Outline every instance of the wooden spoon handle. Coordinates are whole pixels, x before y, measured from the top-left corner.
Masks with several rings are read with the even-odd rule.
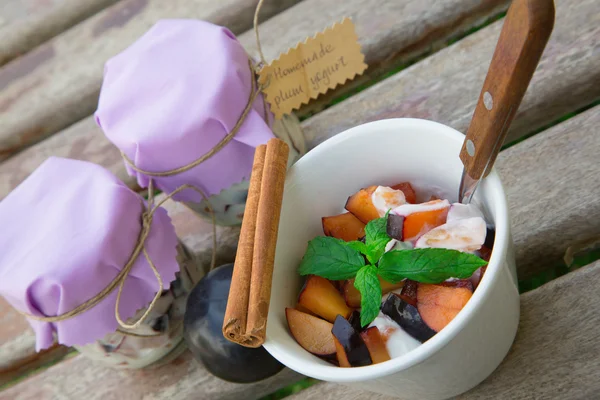
[[[485,177],[490,171],[499,152],[508,130],[524,95],[542,54],[553,28],[555,12],[553,0],[513,0],[508,12],[477,104],[461,150],[460,157],[469,176],[474,179]]]

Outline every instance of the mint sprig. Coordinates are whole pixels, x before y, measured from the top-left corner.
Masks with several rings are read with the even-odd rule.
[[[387,214],[383,217],[370,221],[365,228],[365,242],[356,241],[348,242],[331,237],[320,236],[310,241],[299,268],[300,275],[316,275],[332,280],[356,279],[354,285],[361,294],[361,325],[365,326],[371,323],[379,313],[382,292],[379,277],[388,282],[396,283],[404,279],[409,279],[423,283],[441,283],[450,278],[464,279],[469,277],[479,268],[488,263],[475,255],[454,250],[437,248],[426,248],[384,251],[391,238],[387,234]]]
[[[487,262],[473,254],[465,253],[456,250],[437,248],[420,248],[409,250],[396,250],[385,253],[379,261],[378,273],[383,279],[392,283],[396,283],[406,278],[417,282],[435,284],[443,282],[450,278],[464,279],[469,277],[479,268],[487,264]]]
[[[380,283],[377,272],[377,267],[373,265],[367,265],[358,270],[355,280],[354,285],[361,294],[361,313],[360,311],[361,326],[365,326],[371,323],[377,316],[379,312],[382,294],[381,284]]]
[[[384,217],[372,220],[365,226],[365,243],[367,247],[366,256],[369,262],[373,264],[376,264],[385,251],[385,248],[387,244],[391,239],[387,233],[387,221],[389,210]]]
[[[306,252],[300,264],[299,271],[300,275],[317,275],[330,280],[341,280],[353,278],[361,267],[365,265],[365,261],[361,253],[350,246],[342,240],[331,237],[317,237],[309,242]]]

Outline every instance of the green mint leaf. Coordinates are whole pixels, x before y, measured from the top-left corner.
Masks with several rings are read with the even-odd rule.
[[[385,251],[385,247],[391,239],[387,233],[387,222],[389,210],[384,217],[372,220],[365,226],[365,241],[367,248],[367,252],[366,254],[367,258],[371,263],[376,264]]]
[[[352,241],[350,242],[346,242],[346,245],[354,249],[362,254],[366,256],[368,252],[368,248],[367,248],[366,244],[360,241]]]
[[[360,268],[365,265],[364,257],[355,249],[349,246],[342,240],[331,237],[320,236],[315,238],[308,243],[307,249],[301,262],[299,268],[300,275],[316,275],[327,279],[334,280],[350,279],[354,277]]]
[[[361,326],[367,326],[376,318],[379,313],[382,295],[382,291],[379,279],[377,273],[377,267],[373,265],[365,265],[357,273],[354,285],[361,294],[361,313],[360,311]]]
[[[389,241],[390,239],[387,233],[387,219],[389,211],[384,217],[379,218],[369,221],[365,227],[365,241],[367,245],[369,245],[378,241],[385,238]]]
[[[440,283],[450,278],[464,279],[470,277],[478,268],[487,264],[487,262],[472,254],[460,252],[461,251],[438,248],[421,248],[410,250],[394,250],[386,253],[380,258],[378,271],[379,275],[385,280],[394,283],[406,278],[423,283]]]

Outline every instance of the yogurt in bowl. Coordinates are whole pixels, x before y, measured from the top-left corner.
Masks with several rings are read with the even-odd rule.
[[[305,277],[298,275],[298,268],[306,250],[306,243],[323,233],[321,221],[322,216],[338,214],[340,207],[349,195],[364,187],[375,185],[393,185],[401,181],[422,183],[443,189],[445,193],[457,193],[463,166],[458,156],[464,136],[452,128],[430,121],[415,119],[389,119],[365,124],[341,133],[318,146],[297,162],[290,170],[287,178],[280,223],[265,347],[274,357],[293,370],[316,379],[358,386],[364,389],[401,398],[444,399],[463,393],[481,382],[499,365],[513,342],[519,319],[519,299],[506,200],[500,180],[494,171],[481,183],[474,201],[495,229],[494,248],[484,276],[464,308],[440,331],[428,340],[384,362],[352,368],[340,368],[304,350],[290,333],[284,308],[294,308]]]

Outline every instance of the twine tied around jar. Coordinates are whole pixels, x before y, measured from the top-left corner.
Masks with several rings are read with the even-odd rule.
[[[149,314],[162,294],[164,284],[156,267],[150,257],[145,247],[145,243],[150,233],[155,212],[167,201],[175,195],[183,190],[190,189],[196,191],[205,199],[208,199],[203,191],[191,185],[182,185],[164,198],[158,203],[154,205],[153,183],[150,179],[148,202],[147,206],[140,198],[144,210],[141,215],[141,229],[133,251],[126,264],[116,277],[99,293],[70,311],[54,316],[39,316],[19,311],[24,316],[31,319],[44,322],[59,322],[74,317],[83,313],[94,307],[104,299],[118,287],[117,297],[115,305],[115,317],[122,328],[131,330],[138,328]],[[143,254],[146,259],[156,278],[159,285],[159,289],[141,317],[132,324],[128,324],[122,320],[119,310],[120,300],[124,284],[140,253]],[[209,209],[213,218],[213,251],[211,264],[211,268],[214,267],[216,256],[216,227],[213,210]]]
[[[217,240],[216,223],[215,215],[207,196],[201,189],[189,184],[182,185],[166,196],[158,203],[154,205],[154,182],[150,177],[148,187],[148,198],[147,205],[141,200],[143,211],[141,217],[141,229],[133,251],[126,264],[116,277],[99,293],[70,311],[54,316],[38,316],[17,310],[20,314],[33,320],[45,322],[60,322],[77,316],[93,308],[118,288],[115,306],[115,317],[121,328],[131,330],[138,328],[149,315],[162,294],[164,283],[157,269],[146,250],[145,243],[150,233],[155,212],[167,201],[184,190],[193,190],[200,194],[207,204],[208,210],[212,218],[212,227],[213,247],[211,263],[211,271],[216,265]],[[140,254],[144,255],[158,282],[159,289],[141,317],[133,323],[129,324],[122,320],[119,310],[119,305],[124,284]],[[261,62],[255,66],[249,56],[249,67],[251,71],[251,89],[247,104],[233,128],[221,141],[205,154],[196,160],[186,165],[167,171],[147,171],[140,168],[123,152],[121,152],[122,158],[129,167],[139,173],[152,177],[163,177],[170,176],[188,171],[204,162],[213,156],[226,146],[237,134],[251,110],[254,102],[266,84],[257,86],[255,73],[266,63],[260,43],[258,31],[258,16],[264,0],[260,0],[257,5],[254,17],[254,30]],[[263,103],[266,123],[270,125],[266,103],[263,96]],[[138,336],[142,336],[117,329],[124,334]]]

